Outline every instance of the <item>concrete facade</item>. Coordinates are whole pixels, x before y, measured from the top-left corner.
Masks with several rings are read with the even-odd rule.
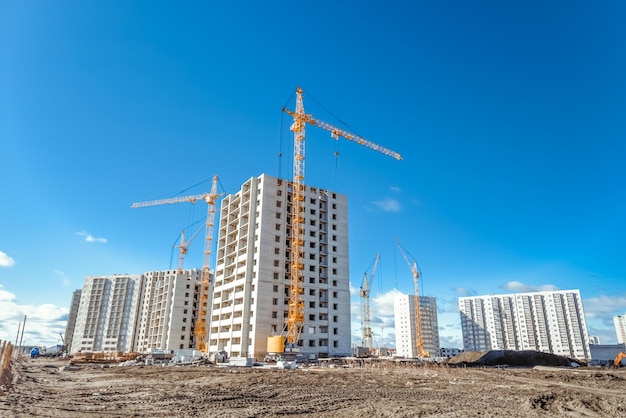
[[[417,346],[416,326],[415,317],[415,300],[414,295],[402,295],[394,298],[394,310],[396,345],[396,356],[407,358],[415,358],[419,357]],[[419,296],[420,312],[420,317],[423,349],[432,356],[439,356],[440,349],[436,303],[436,299],[433,297]]]
[[[70,352],[74,353],[80,350],[85,351],[132,351],[142,276],[138,275],[113,275],[109,276],[86,276],[81,294],[74,330]]]
[[[157,349],[169,350],[188,349],[194,349],[194,330],[201,276],[201,269],[186,269],[179,275],[176,270],[156,271],[148,272],[143,275],[134,346],[132,350],[143,353],[151,352]]]
[[[263,174],[246,181],[238,192],[224,197],[220,207],[215,280],[210,311],[209,352],[214,353],[225,349],[232,356],[252,357],[262,360],[267,353],[268,336],[283,335],[288,309],[290,274],[290,238],[291,182]],[[348,252],[348,221],[347,196],[327,190],[306,186],[304,206],[305,235],[303,264],[305,316],[304,325],[299,344],[300,353],[326,357],[351,355],[351,336]]]
[[[466,297],[459,298],[459,304],[464,346],[465,351],[503,350],[533,350],[582,359],[590,359],[589,342],[584,312],[579,290],[564,290],[513,294]]]
[[[618,344],[626,344],[626,314],[623,315],[618,315],[613,317],[615,329],[617,337]]]
[[[66,348],[66,352],[70,350],[72,346],[74,332],[79,309],[82,290],[78,289],[73,292],[68,317],[64,338],[64,344]]]

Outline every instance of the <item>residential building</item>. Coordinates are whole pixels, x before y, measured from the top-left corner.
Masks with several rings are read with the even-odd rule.
[[[66,327],[63,344],[65,345],[65,350],[69,352],[72,346],[74,330],[76,325],[76,321],[78,314],[82,290],[78,289],[73,292]]]
[[[290,286],[291,206],[291,182],[263,174],[246,181],[238,192],[224,197],[220,207],[215,279],[210,311],[209,352],[214,353],[225,349],[230,355],[263,359],[267,353],[268,336],[284,335],[287,316]],[[302,298],[304,302],[304,326],[297,345],[300,353],[322,357],[351,355],[351,339],[348,251],[348,221],[347,196],[323,189],[306,186],[302,203],[304,227],[303,253],[301,259],[304,277]]]
[[[417,340],[415,306],[415,299],[414,295],[400,295],[394,299],[395,336],[396,334],[396,356],[407,358],[416,358],[420,356],[417,347]],[[433,356],[438,356],[440,351],[436,302],[435,297],[419,296],[421,331],[423,350]]]
[[[145,353],[160,349],[166,350],[189,349],[195,348],[194,341],[195,320],[197,316],[197,307],[201,276],[201,269],[188,269],[179,274],[176,270],[154,271],[144,273],[142,283],[133,350],[138,352]]]
[[[513,294],[464,297],[459,298],[459,304],[464,346],[465,351],[503,350],[533,350],[582,359],[590,359],[589,340],[583,306],[579,290],[562,290]]]
[[[131,351],[133,347],[133,340],[138,309],[142,275],[112,275],[110,276],[91,276],[85,278],[81,294],[74,330],[70,352],[85,351]]]
[[[626,343],[626,314],[618,315],[613,317],[617,339],[618,343],[622,344]]]
[[[589,344],[592,345],[600,345],[600,340],[599,336],[589,336]]]

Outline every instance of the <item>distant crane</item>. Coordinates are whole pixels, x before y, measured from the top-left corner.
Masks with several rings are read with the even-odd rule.
[[[215,203],[218,197],[224,195],[217,193],[218,176],[213,176],[211,191],[203,194],[165,199],[143,202],[133,203],[131,207],[136,208],[186,202],[194,203],[203,199],[208,205],[208,214],[206,220],[206,231],[204,251],[204,261],[202,269],[199,314],[194,328],[195,341],[197,350],[203,353],[207,351],[208,345],[206,344],[207,304],[210,280],[210,258],[212,247],[215,211]],[[180,267],[180,258],[179,260],[179,269]]]
[[[367,272],[364,273],[363,284],[360,289],[360,295],[362,299],[362,312],[363,324],[362,347],[369,353],[373,347],[371,323],[370,320],[370,286],[371,282],[375,276],[376,271],[380,257],[380,253],[377,253],[371,270],[369,280]]]
[[[180,239],[180,243],[174,248],[179,248],[179,252],[177,272],[179,274],[183,274],[183,268],[185,255],[187,254],[188,248],[194,238],[198,235],[202,228],[200,227],[195,231],[189,239],[185,239],[184,230],[181,231]]]
[[[419,280],[421,273],[415,259],[411,262],[396,237],[393,238],[398,247],[403,258],[411,270],[413,278],[414,286],[415,324],[417,350],[419,357],[429,357],[429,352],[424,351],[422,336],[422,329],[420,308],[419,289]]]
[[[294,144],[291,223],[290,254],[290,287],[287,324],[287,335],[286,339],[287,345],[290,349],[297,346],[304,323],[304,302],[302,297],[304,280],[303,271],[305,230],[304,209],[305,147],[305,127],[307,123],[321,128],[330,132],[332,138],[337,140],[342,137],[399,160],[403,159],[398,153],[369,141],[361,137],[314,118],[311,114],[305,114],[303,102],[303,90],[299,85],[296,90],[296,110],[292,111],[285,108],[281,109],[295,119],[290,129],[294,134]]]

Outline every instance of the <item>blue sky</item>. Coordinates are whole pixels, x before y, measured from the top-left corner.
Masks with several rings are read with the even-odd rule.
[[[359,288],[363,274],[380,251],[381,259],[372,292],[372,326],[377,340],[390,344],[393,337],[392,299],[395,292],[412,293],[412,277],[393,241],[394,235],[418,262],[423,274],[423,294],[437,297],[443,346],[461,346],[457,296],[549,289],[581,289],[590,335],[599,335],[602,343],[616,343],[611,315],[626,313],[624,250],[626,199],[625,183],[626,37],[623,18],[626,8],[620,1],[587,4],[572,2],[384,2],[295,4],[291,2],[218,4],[113,1],[79,3],[59,0],[54,2],[0,2],[0,338],[14,341],[20,317],[27,314],[26,343],[58,343],[74,288],[82,287],[84,276],[142,272],[176,266],[172,249],[180,230],[206,215],[206,205],[187,205],[130,209],[133,202],[208,191],[213,174],[220,176],[220,191],[233,194],[246,179],[263,173],[291,178],[293,142],[282,106],[294,107],[293,94],[299,84],[305,91],[305,109],[319,119],[351,131],[402,154],[401,162],[346,141],[333,141],[323,129],[307,127],[306,183],[349,195],[351,281],[354,341],[361,341]],[[190,248],[185,267],[200,267],[203,259],[200,239]]]

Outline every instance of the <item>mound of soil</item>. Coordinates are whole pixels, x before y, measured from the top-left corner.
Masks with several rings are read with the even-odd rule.
[[[517,351],[511,350],[489,350],[491,351],[471,352],[465,352],[447,361],[449,365],[474,366],[501,366],[526,367],[542,366],[561,367],[570,367],[574,361],[569,358],[553,354],[540,352],[532,350]]]

